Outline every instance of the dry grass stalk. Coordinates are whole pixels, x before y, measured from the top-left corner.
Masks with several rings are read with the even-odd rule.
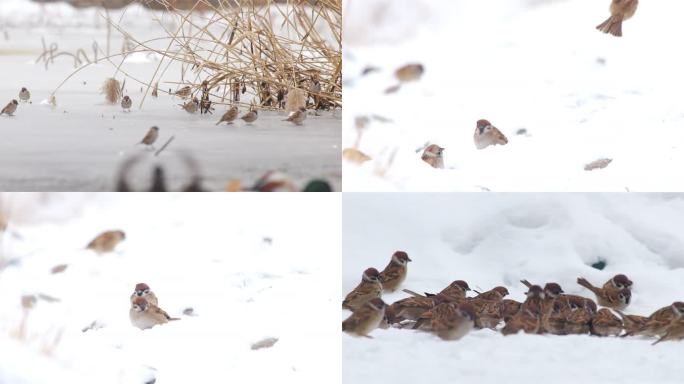
[[[102,92],[105,96],[106,101],[111,104],[114,104],[120,101],[121,95],[121,85],[119,81],[113,78],[109,78],[105,80],[105,81],[102,87]]]

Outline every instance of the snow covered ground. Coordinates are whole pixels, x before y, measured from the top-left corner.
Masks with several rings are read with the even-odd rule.
[[[57,105],[54,109],[43,103],[64,79],[74,71],[74,60],[66,56],[57,57],[48,67],[36,60],[43,51],[42,36],[47,46],[57,43],[59,52],[75,53],[80,48],[93,60],[93,42],[106,51],[106,22],[101,16],[102,11],[94,8],[76,9],[62,3],[37,4],[26,0],[0,0],[0,69],[5,75],[0,83],[0,108],[16,97],[21,87],[27,87],[32,93],[32,104],[21,104],[14,117],[0,116],[0,131],[3,138],[0,142],[0,191],[112,191],[115,184],[115,175],[123,159],[145,151],[136,145],[152,125],[160,127],[159,147],[171,137],[176,138],[159,157],[146,156],[150,161],[135,175],[136,187],[142,190],[148,186],[152,163],[165,164],[173,188],[188,182],[187,172],[179,162],[179,153],[190,153],[199,164],[207,189],[223,190],[230,179],[240,179],[248,186],[269,170],[279,170],[288,174],[298,186],[313,178],[325,178],[337,190],[341,190],[340,140],[341,112],[323,112],[318,116],[310,115],[302,127],[283,121],[285,113],[264,111],[252,126],[240,121],[232,125],[214,125],[227,108],[219,105],[212,115],[190,115],[178,106],[182,101],[160,93],[158,100],[147,95],[142,109],[137,108],[143,96],[141,85],[131,78],[127,79],[125,92],[133,99],[132,113],[124,113],[119,105],[106,105],[99,89],[106,78],[113,76],[121,60],[115,57],[112,62],[100,61],[83,69],[62,86],[56,95]],[[166,29],[175,30],[178,24],[170,16],[134,5],[121,10],[110,11],[111,17],[136,38],[145,40],[167,35],[154,18],[159,18]],[[146,82],[152,79],[160,58],[138,53],[127,58],[121,68],[135,78]],[[180,77],[180,66],[171,65],[160,82],[160,89],[175,89]],[[120,52],[124,39],[114,29],[110,49],[112,53]],[[168,42],[159,40],[149,45],[165,48]],[[166,69],[166,61],[159,72]]]
[[[608,17],[610,1],[569,0],[561,1],[500,0],[348,1],[345,8],[345,101],[342,147],[352,147],[357,139],[354,118],[375,115],[392,120],[386,123],[373,119],[364,131],[358,148],[375,159],[362,166],[344,162],[344,190],[353,191],[604,191],[684,191],[684,180],[674,177],[684,165],[684,106],[682,99],[684,55],[676,48],[678,36],[684,35],[684,24],[680,23],[684,2],[677,0],[641,1],[635,17],[623,24],[624,37],[618,38],[600,33],[594,28]],[[478,119],[487,119],[508,136],[509,144],[476,151],[472,136]],[[422,80],[404,85],[397,93],[385,95],[384,90],[395,84],[393,70],[412,61],[422,63],[426,67]],[[415,151],[428,142],[445,147],[445,171],[430,168]],[[613,162],[604,170],[584,171],[585,164],[601,158],[613,158]],[[381,71],[361,76],[363,69],[376,66]],[[515,134],[525,128],[525,135]]]
[[[340,285],[340,197],[334,194],[299,197],[304,195],[220,194],[203,195],[185,194],[65,194],[33,195],[2,194],[3,210],[11,207],[12,219],[7,233],[2,238],[0,258],[10,262],[0,273],[0,384],[77,383],[146,383],[153,377],[160,383],[242,382],[339,383],[341,379],[341,342],[338,324]],[[129,297],[136,283],[146,282],[158,296],[160,307],[182,320],[141,331],[128,322]],[[128,236],[115,252],[99,256],[82,248],[102,230],[122,228]],[[28,314],[25,338],[15,336],[23,316],[20,297],[45,294],[60,300],[52,303],[40,299]],[[270,336],[280,340],[270,349],[251,350],[251,344]],[[50,269],[59,264],[69,264],[64,273],[50,274]],[[102,328],[81,332],[93,322]],[[194,316],[182,315],[185,308],[193,308]]]
[[[369,267],[384,268],[395,250],[405,250],[412,259],[404,287],[420,292],[439,291],[454,280],[463,279],[473,288],[486,290],[498,285],[506,286],[515,300],[523,300],[525,287],[518,281],[523,278],[541,284],[554,279],[567,293],[590,295],[588,291],[574,282],[579,275],[601,284],[616,273],[625,273],[634,281],[632,302],[626,313],[647,315],[659,308],[684,298],[684,195],[676,194],[345,194],[343,198],[343,295],[355,287],[363,270]],[[343,383],[356,383],[369,380],[369,376],[390,383],[443,382],[466,383],[526,383],[535,382],[574,383],[681,383],[684,370],[681,361],[684,342],[666,342],[652,347],[652,339],[579,336],[517,335],[505,337],[489,330],[476,331],[455,342],[445,342],[431,335],[407,330],[374,330],[372,340],[343,336]],[[383,296],[390,303],[405,297],[404,292]],[[607,262],[605,269],[600,271],[589,266],[599,260]],[[350,314],[343,311],[343,319]]]

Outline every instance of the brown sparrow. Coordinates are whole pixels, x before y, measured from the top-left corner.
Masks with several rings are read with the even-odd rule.
[[[474,310],[470,304],[465,303],[461,304],[449,303],[443,303],[434,308],[431,322],[432,332],[442,339],[450,341],[460,339],[471,330],[474,328],[474,321],[475,317]]]
[[[492,290],[480,293],[474,298],[476,299],[496,301],[500,301],[506,296],[510,293],[505,287],[501,286],[494,287]]]
[[[664,335],[658,340],[653,343],[653,345],[657,344],[663,341],[676,340],[680,340],[684,339],[684,317],[680,317],[680,318],[672,322],[667,329]]]
[[[648,317],[643,326],[636,330],[626,333],[625,336],[631,336],[635,335],[644,336],[661,336],[666,333],[669,326],[672,322],[681,318],[684,314],[684,302],[674,302],[672,305],[661,308]]]
[[[407,82],[419,80],[424,72],[424,65],[417,63],[410,63],[412,64],[407,64],[399,68],[395,72],[395,77],[401,82]]]
[[[245,114],[239,119],[241,119],[247,123],[249,124],[257,120],[258,116],[258,114],[257,110],[252,110]]]
[[[477,149],[483,149],[491,145],[504,145],[508,143],[508,140],[505,135],[488,121],[483,119],[477,121],[476,128],[474,135],[474,142]]]
[[[568,308],[566,302],[562,300],[554,300],[553,305],[551,311],[547,314],[543,320],[542,325],[545,332],[556,335],[563,335],[567,334],[566,327],[566,315],[568,312]]]
[[[158,306],[158,300],[155,294],[153,293],[148,285],[144,283],[138,283],[135,287],[134,291],[131,295],[130,299],[132,303],[136,297],[141,297],[148,301],[147,302],[153,306]]]
[[[363,306],[349,316],[342,324],[342,331],[354,336],[369,337],[368,334],[380,326],[384,319],[386,305],[380,298],[376,298],[369,301]]]
[[[180,97],[182,98],[186,98],[190,96],[191,92],[191,88],[190,86],[186,86],[179,89],[179,90],[175,92],[175,95]]]
[[[605,283],[602,288],[607,289],[631,289],[632,281],[628,279],[626,275],[622,274],[618,274]]]
[[[519,312],[522,305],[523,304],[519,302],[511,299],[506,299],[502,300],[502,310],[502,316],[505,322],[509,321],[509,320]]]
[[[422,155],[421,159],[427,163],[434,168],[443,169],[444,167],[443,154],[444,148],[440,147],[435,144],[431,144],[425,149]]]
[[[132,105],[132,101],[130,97],[126,95],[126,96],[123,97],[121,101],[121,106],[124,111],[126,111],[130,112],[130,109]]]
[[[407,264],[412,261],[408,256],[406,252],[400,251],[396,251],[392,256],[391,261],[381,273],[380,278],[384,292],[393,292],[398,289],[405,279],[407,274]]]
[[[18,102],[14,99],[13,99],[0,111],[0,115],[5,114],[9,116],[13,116],[17,108],[18,104]]]
[[[382,285],[380,281],[380,275],[376,268],[368,268],[363,272],[361,281],[358,286],[351,291],[345,298],[342,304],[342,308],[353,311],[364,305],[368,301],[374,298],[380,297],[382,292]]]
[[[460,280],[454,281],[448,286],[442,290],[437,294],[445,297],[449,300],[454,301],[458,301],[461,299],[465,299],[468,291],[471,291],[466,281]],[[436,296],[436,294],[429,293],[425,293],[426,297]]]
[[[132,302],[129,312],[129,316],[132,324],[138,328],[143,329],[147,329],[159,324],[163,324],[173,320],[180,320],[177,318],[171,318],[163,311],[159,308],[150,304],[142,297],[136,297]]]
[[[19,94],[19,99],[23,102],[28,102],[30,99],[30,92],[24,87],[22,87]]]
[[[296,125],[302,125],[303,121],[305,120],[307,116],[305,107],[300,107],[300,109],[291,113],[284,121],[288,121],[291,122]]]
[[[648,320],[648,317],[641,316],[635,315],[627,315],[617,309],[616,311],[620,316],[622,318],[623,326],[627,334],[634,333],[643,328]]]
[[[93,250],[98,253],[104,253],[113,251],[118,244],[125,239],[125,233],[120,230],[114,230],[112,231],[106,231],[98,235],[88,244],[86,248]]]
[[[571,296],[568,300],[568,305],[565,316],[566,320],[565,329],[566,334],[585,334],[590,332],[590,323],[593,317],[593,313],[586,306],[586,302],[579,297]]]
[[[180,105],[185,111],[191,114],[193,114],[197,112],[199,108],[199,101],[195,96],[193,99],[188,101],[185,103]]]
[[[141,141],[140,144],[144,144],[148,146],[148,148],[154,148],[153,143],[157,140],[159,133],[159,128],[155,126],[152,126],[148,131],[144,137]]]
[[[590,290],[596,295],[596,298],[599,305],[618,310],[624,310],[629,305],[631,298],[631,292],[628,288],[618,289],[613,289],[611,288],[607,289],[595,287],[589,283],[586,279],[580,277],[577,279],[577,283]]]
[[[519,312],[512,317],[501,330],[502,334],[506,335],[515,334],[522,330],[526,333],[531,333],[533,334],[542,332],[541,322],[542,312],[542,303],[544,299],[544,293],[541,287],[536,285],[532,285],[526,294],[527,298],[521,307]]]
[[[504,305],[501,300],[487,300],[479,298],[473,298],[466,301],[473,308],[474,314],[475,327],[479,329],[488,328],[495,329],[503,319],[503,313]]]
[[[224,113],[220,120],[215,124],[217,125],[221,124],[223,122],[230,124],[238,117],[238,109],[236,106],[232,106],[228,111]]]
[[[619,37],[622,36],[622,22],[631,18],[635,14],[638,4],[638,0],[612,0],[610,7],[611,16],[605,21],[596,27],[599,31]]]
[[[387,308],[386,313],[389,323],[394,324],[407,320],[414,321],[418,320],[424,313],[441,303],[452,301],[441,295],[436,295],[431,297],[415,296],[402,299],[393,303]]]
[[[619,336],[623,329],[622,321],[607,308],[601,308],[591,321],[591,333],[600,336]]]

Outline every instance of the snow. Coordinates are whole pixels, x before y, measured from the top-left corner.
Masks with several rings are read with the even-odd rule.
[[[214,382],[280,382],[291,383],[340,382],[340,333],[337,327],[339,282],[339,265],[332,261],[340,259],[340,198],[326,194],[303,198],[283,193],[266,199],[257,194],[234,195],[148,194],[50,194],[43,204],[44,195],[4,194],[3,203],[9,202],[15,219],[2,239],[3,256],[15,262],[0,272],[0,383],[144,383],[153,377],[163,383]],[[132,326],[128,317],[129,297],[136,283],[146,282],[158,296],[160,307],[180,320],[142,331]],[[99,256],[82,248],[100,231],[117,228],[125,230],[128,238],[112,253]],[[14,337],[22,317],[21,295],[43,293],[61,300],[53,304],[40,299],[28,315],[26,339]],[[251,350],[252,343],[271,337],[280,339],[271,349]],[[54,275],[48,272],[54,265],[68,263],[67,271]],[[101,328],[81,332],[94,321]],[[193,308],[194,316],[182,315],[185,308]]]
[[[373,120],[363,132],[359,149],[375,159],[361,166],[344,161],[344,191],[682,191],[683,180],[669,176],[678,172],[684,162],[682,147],[684,115],[681,99],[683,56],[672,37],[684,35],[684,27],[678,20],[684,9],[682,1],[640,2],[636,15],[624,23],[622,39],[603,34],[594,28],[609,16],[608,1],[557,1],[535,2],[519,0],[465,1],[418,1],[413,12],[406,12],[408,3],[379,1],[353,2],[346,7],[344,67],[346,108],[343,126],[343,148],[353,146],[358,136],[354,123],[355,117],[377,115],[390,119],[389,124]],[[477,119],[487,119],[506,134],[510,144],[476,151],[472,138]],[[406,84],[396,93],[386,96],[383,91],[396,83],[392,72],[406,63],[423,63],[426,71],[420,81]],[[435,170],[420,160],[418,150],[428,142],[445,147],[445,170]],[[583,165],[601,158],[613,158],[613,162],[605,169],[586,172]],[[376,66],[380,71],[361,77],[362,69]],[[515,135],[519,129],[527,129],[527,135]],[[386,170],[395,149],[397,155]]]
[[[439,291],[454,280],[463,279],[474,289],[486,290],[502,284],[510,291],[510,298],[523,301],[526,288],[518,281],[524,278],[539,285],[554,280],[568,293],[594,297],[574,281],[581,275],[595,284],[602,284],[617,273],[624,273],[634,282],[632,301],[626,312],[632,314],[649,315],[656,310],[684,297],[684,237],[680,229],[684,223],[684,194],[497,194],[465,193],[457,194],[416,194],[345,194],[343,198],[343,290],[341,298],[358,284],[361,272],[368,267],[384,268],[395,250],[405,250],[412,260],[403,287],[419,292]],[[429,334],[397,329],[373,331],[373,340],[343,336],[343,381],[353,383],[368,379],[369,374],[391,383],[439,382],[526,383],[544,380],[556,383],[598,382],[605,383],[680,383],[684,370],[681,364],[682,342],[666,342],[652,347],[653,338],[601,338],[590,336],[515,335],[506,337],[489,330],[473,331],[457,342],[445,342]],[[386,302],[391,303],[407,296],[402,291],[382,296]],[[602,259],[608,265],[600,271],[590,266]],[[345,309],[343,319],[350,314]]]
[[[46,69],[44,62],[35,60],[43,53],[43,38],[47,47],[57,43],[57,52],[75,53],[79,48],[94,62],[93,43],[106,52],[107,32],[103,11],[97,8],[76,9],[63,3],[36,4],[28,0],[0,0],[0,67],[7,75],[0,84],[0,108],[18,95],[19,88],[26,87],[31,91],[32,104],[20,104],[14,117],[0,116],[0,130],[4,138],[0,143],[0,191],[113,191],[116,175],[123,160],[142,153],[145,160],[133,177],[135,189],[143,190],[149,186],[153,164],[162,164],[167,170],[170,186],[175,189],[189,182],[188,172],[181,161],[182,154],[189,154],[198,162],[205,189],[222,191],[230,180],[238,179],[248,187],[269,170],[278,170],[287,174],[297,186],[302,187],[313,178],[327,179],[336,191],[341,189],[340,131],[341,111],[310,114],[302,127],[284,121],[286,112],[263,111],[253,125],[247,125],[241,120],[231,125],[214,125],[228,107],[217,104],[213,115],[188,114],[179,106],[183,101],[160,92],[158,100],[148,95],[140,109],[143,93],[138,80],[148,82],[159,65],[159,55],[138,53],[127,56],[120,68],[132,77],[126,80],[125,92],[134,100],[131,113],[123,112],[119,105],[106,105],[100,89],[105,79],[114,76],[122,82],[124,75],[116,70],[122,60],[121,55],[104,62],[102,53],[98,54],[99,62],[83,67],[60,88],[56,95],[57,107],[53,109],[44,102],[63,80],[75,70],[73,58],[59,55]],[[132,5],[120,10],[110,10],[110,16],[126,31],[141,41],[167,36],[165,30],[178,30],[178,21],[167,14]],[[175,140],[156,158],[137,145],[152,125],[161,128],[157,149],[173,136]],[[181,76],[180,64],[168,66],[165,60],[157,75],[164,73],[159,83],[160,90],[174,89]],[[119,53],[124,43],[123,36],[113,28],[110,53]],[[151,47],[166,49],[169,40],[155,40],[148,43]],[[196,21],[207,16],[193,15]],[[246,113],[246,108],[241,107],[240,114]],[[189,71],[185,80],[191,80]]]

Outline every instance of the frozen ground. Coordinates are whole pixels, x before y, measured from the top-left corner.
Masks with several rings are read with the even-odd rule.
[[[14,118],[0,116],[0,130],[3,138],[0,142],[0,191],[101,191],[113,190],[115,175],[123,158],[145,151],[136,145],[153,124],[161,128],[158,149],[171,135],[176,138],[159,157],[148,156],[149,162],[136,171],[134,179],[139,190],[147,187],[152,163],[166,164],[172,188],[188,182],[187,172],[179,161],[179,153],[189,153],[199,162],[206,189],[222,190],[231,179],[240,179],[248,186],[268,170],[282,170],[301,186],[313,178],[325,178],[338,190],[342,187],[339,153],[341,113],[322,112],[319,116],[310,115],[303,126],[297,127],[283,121],[285,113],[263,112],[252,127],[241,121],[232,125],[214,126],[227,107],[218,105],[213,115],[190,115],[179,107],[181,100],[161,94],[157,100],[147,96],[142,109],[137,108],[143,96],[139,84],[129,78],[126,83],[126,93],[133,99],[134,107],[131,113],[124,113],[118,105],[107,105],[99,91],[104,79],[113,75],[121,58],[113,58],[113,64],[103,61],[85,68],[67,82],[57,93],[57,108],[40,103],[74,70],[73,60],[67,56],[57,57],[47,70],[42,62],[35,64],[36,58],[43,52],[41,36],[48,44],[57,43],[59,51],[74,52],[81,47],[93,61],[92,42],[97,41],[102,50],[106,49],[106,27],[97,9],[75,10],[61,2],[40,5],[24,0],[0,0],[0,70],[7,74],[0,85],[0,102],[3,108],[25,85],[32,93],[32,104],[21,104]],[[132,5],[124,11],[112,11],[111,16],[136,38],[143,40],[166,35],[152,17],[159,17],[167,28],[174,29],[174,21],[167,16]],[[158,64],[158,57],[138,54],[125,61],[122,69],[137,79],[149,82]],[[170,66],[160,83],[160,89],[174,88],[180,77],[179,67]],[[119,52],[123,43],[122,36],[112,33],[111,53]],[[157,42],[151,45],[165,47],[168,42]]]
[[[2,239],[2,256],[12,261],[0,274],[0,384],[79,383],[145,383],[154,376],[158,383],[232,382],[339,383],[341,377],[337,298],[339,294],[340,198],[326,194],[304,198],[283,194],[266,199],[257,195],[163,195],[147,194],[2,196],[4,210],[10,200],[16,219]],[[136,282],[147,282],[159,297],[160,307],[181,320],[142,331],[132,326],[128,319],[129,297]],[[128,236],[115,253],[99,256],[83,248],[98,231],[121,227]],[[45,294],[61,300],[53,304],[41,299],[28,315],[26,338],[15,337],[23,315],[19,297],[28,294]],[[269,336],[280,339],[272,348],[253,351],[249,346]],[[65,273],[50,275],[52,266],[68,263]],[[28,205],[47,199],[42,207],[25,212]],[[81,332],[94,321],[103,328]],[[185,308],[193,308],[195,316],[182,315]]]
[[[525,288],[518,281],[524,278],[541,284],[554,279],[569,293],[587,295],[588,291],[574,282],[579,275],[601,284],[616,273],[625,273],[634,281],[633,300],[626,312],[645,315],[684,297],[684,237],[680,229],[684,223],[684,196],[660,194],[524,194],[346,194],[343,199],[343,294],[354,288],[366,267],[384,268],[394,250],[406,250],[412,260],[404,287],[420,292],[440,290],[454,280],[464,279],[475,289],[489,289],[497,285],[506,285],[513,299],[523,300]],[[561,383],[681,383],[684,367],[680,364],[684,342],[668,342],[651,347],[652,339],[628,338],[600,338],[588,336],[546,336],[518,335],[506,337],[488,330],[475,331],[457,342],[445,342],[431,335],[404,330],[374,330],[372,340],[343,336],[343,383],[356,383],[367,380],[370,373],[384,382],[399,383],[433,382],[508,383],[552,382]],[[383,297],[390,303],[407,296],[401,292]],[[608,266],[602,271],[590,267],[597,260],[605,260]]]
[[[681,75],[684,58],[676,47],[676,36],[684,36],[684,26],[680,21],[684,3],[678,0],[642,1],[635,17],[624,24],[624,37],[618,38],[597,32],[594,27],[607,18],[609,1],[531,1],[527,0],[457,1],[351,1],[346,2],[344,68],[347,108],[344,112],[343,147],[353,146],[357,138],[354,118],[375,115],[392,120],[388,123],[372,120],[361,138],[360,149],[375,159],[361,167],[347,162],[343,163],[345,191],[480,191],[683,191],[683,179],[671,177],[684,166],[684,106],[681,95],[684,79]],[[472,138],[477,119],[488,119],[509,137],[509,145],[476,150]],[[391,75],[396,68],[412,61],[425,64],[425,74],[420,81],[408,84],[395,94],[385,95],[384,90],[396,82]],[[417,150],[428,142],[445,147],[445,170],[434,170],[421,160]],[[614,159],[606,169],[589,172],[583,170],[584,165],[600,158]],[[362,70],[372,65],[381,71],[361,77]],[[394,150],[398,150],[390,168],[386,169]],[[515,135],[519,129],[526,129],[527,135]],[[384,177],[376,176],[378,170],[384,171]]]

